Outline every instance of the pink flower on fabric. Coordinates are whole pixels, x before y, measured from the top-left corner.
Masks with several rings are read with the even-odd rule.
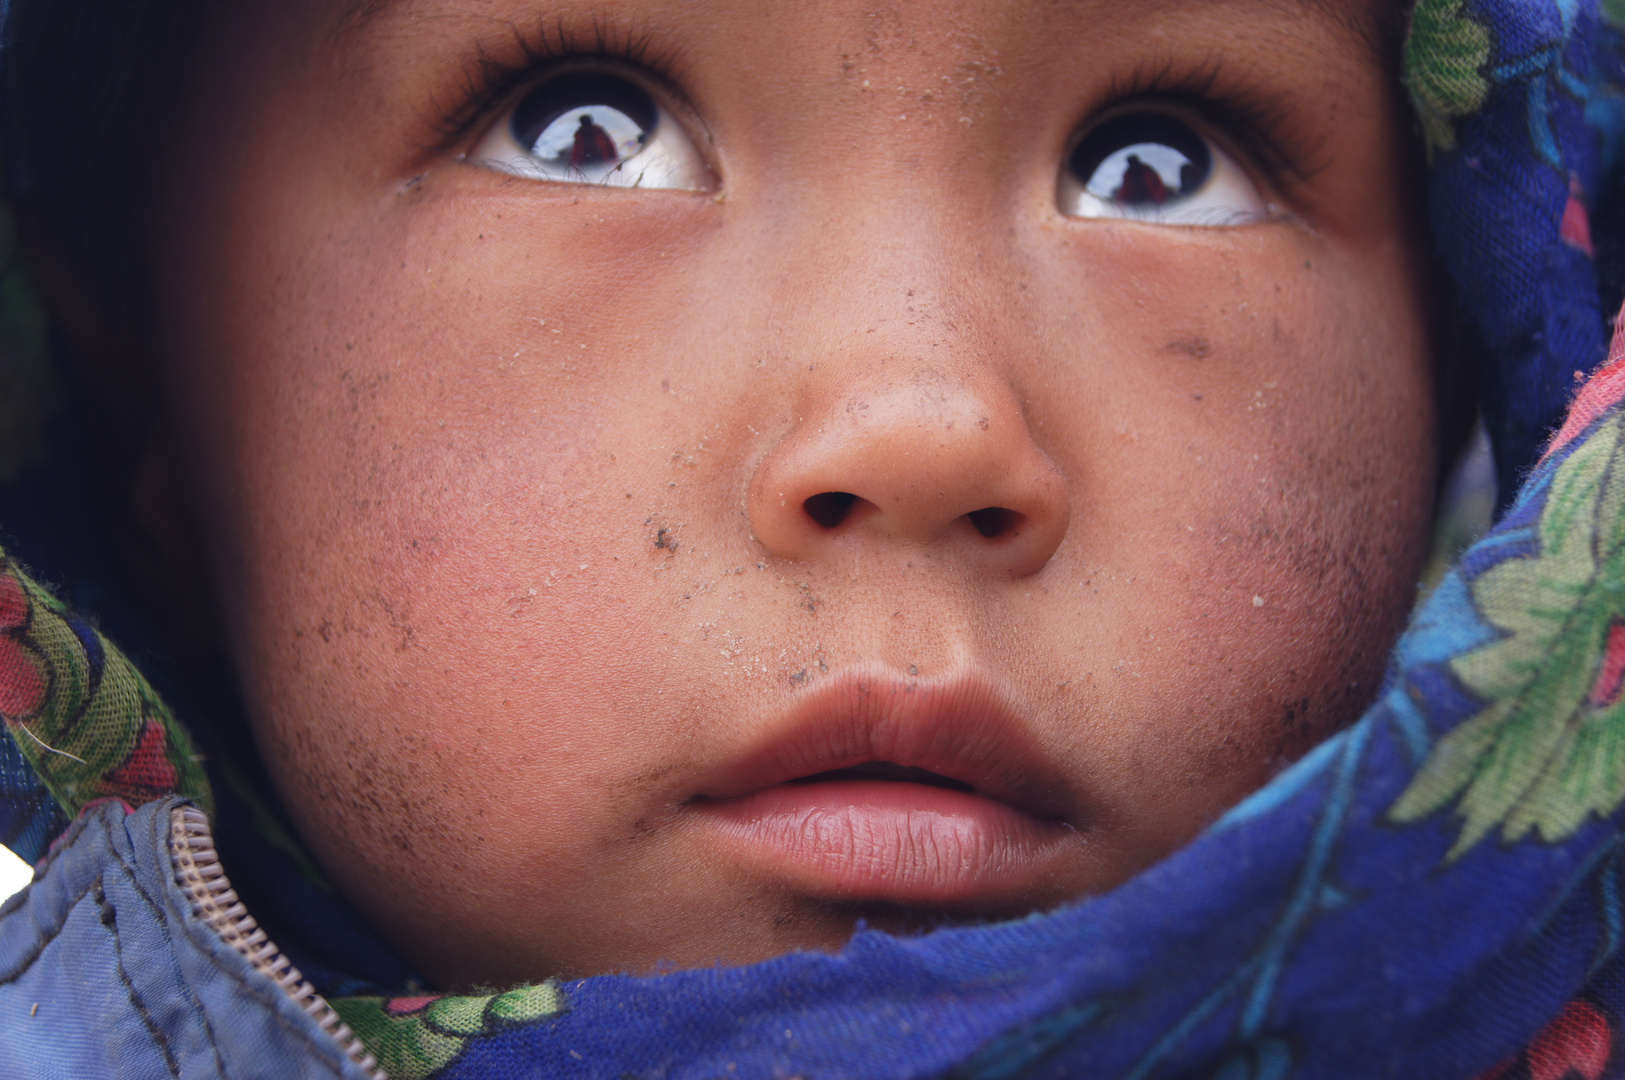
[[[1606,707],[1618,700],[1625,685],[1625,623],[1616,622],[1611,625],[1607,637],[1603,661],[1590,695],[1590,703],[1595,707]]]
[[[1562,1080],[1576,1073],[1585,1080],[1598,1080],[1613,1052],[1613,1030],[1607,1018],[1596,1006],[1584,1001],[1573,1001],[1537,1037],[1527,1050],[1531,1080]]]
[[[15,575],[0,573],[0,717],[13,724],[35,714],[43,703],[47,682],[45,669],[37,653],[27,644],[22,631],[28,621],[31,603]]]
[[[1569,194],[1563,213],[1560,226],[1560,236],[1568,245],[1577,249],[1589,257],[1595,258],[1588,213],[1583,201],[1583,191],[1577,178],[1571,174],[1569,181]]]
[[[1481,1073],[1475,1080],[1502,1080],[1521,1075],[1521,1071],[1515,1072],[1520,1063],[1526,1063],[1528,1080],[1599,1080],[1612,1056],[1614,1048],[1614,1031],[1609,1019],[1598,1007],[1584,1000],[1574,1000],[1520,1053]]]
[[[387,1000],[384,1004],[384,1011],[391,1016],[401,1016],[412,1015],[424,1011],[429,1005],[438,1000],[441,995],[398,997]]]
[[[1615,319],[1615,330],[1606,364],[1595,372],[1584,385],[1571,405],[1564,423],[1545,451],[1543,460],[1569,443],[1605,412],[1625,397],[1625,307]]]

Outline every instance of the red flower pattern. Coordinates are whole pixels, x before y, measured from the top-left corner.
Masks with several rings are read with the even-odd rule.
[[[1567,1080],[1576,1075],[1586,1080],[1599,1080],[1613,1052],[1613,1030],[1607,1018],[1594,1004],[1578,1000],[1569,1003],[1561,1014],[1538,1035],[1527,1051],[1531,1080]]]
[[[167,732],[157,719],[147,718],[144,723],[135,747],[125,762],[104,776],[101,783],[102,789],[110,793],[166,793],[179,788],[179,773],[167,756],[168,744]]]
[[[1595,257],[1588,212],[1584,203],[1584,192],[1577,178],[1571,174],[1569,184],[1569,196],[1565,205],[1560,225],[1560,236],[1566,243],[1590,257]]]
[[[15,723],[33,715],[43,703],[47,682],[44,666],[36,651],[29,646],[21,630],[29,621],[30,601],[14,574],[0,574],[0,716],[9,722]]]
[[[1590,702],[1595,707],[1606,707],[1618,700],[1625,685],[1625,623],[1616,622],[1610,626],[1601,666],[1590,696]]]
[[[1590,376],[1578,393],[1561,428],[1548,446],[1543,457],[1547,457],[1568,444],[1604,413],[1625,397],[1625,307],[1615,319],[1615,330],[1606,364]]]
[[[1600,1080],[1613,1055],[1614,1035],[1612,1024],[1598,1007],[1584,1000],[1574,1000],[1538,1034],[1525,1050],[1481,1073],[1475,1080],[1507,1080],[1525,1075],[1517,1066],[1527,1063],[1527,1080]]]

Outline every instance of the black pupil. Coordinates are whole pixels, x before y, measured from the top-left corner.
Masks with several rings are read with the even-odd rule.
[[[615,166],[638,152],[650,137],[657,122],[658,112],[650,94],[622,78],[595,72],[577,72],[558,76],[534,88],[520,102],[513,113],[512,132],[517,142],[536,157],[549,164],[576,172],[601,171]]]
[[[1068,167],[1091,195],[1132,207],[1153,207],[1194,194],[1206,183],[1212,168],[1212,158],[1204,139],[1181,121],[1160,113],[1126,114],[1110,119],[1089,133],[1072,154]]]

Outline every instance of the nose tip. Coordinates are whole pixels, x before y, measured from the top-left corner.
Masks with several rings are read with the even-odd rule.
[[[807,560],[846,544],[949,545],[995,572],[1018,578],[1041,570],[1059,546],[1069,518],[1066,486],[1061,474],[1035,442],[1010,387],[926,372],[907,382],[853,389],[806,402],[799,419],[759,465],[748,498],[754,534],[774,555]]]

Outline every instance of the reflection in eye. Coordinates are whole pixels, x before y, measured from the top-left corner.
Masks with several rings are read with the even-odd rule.
[[[1252,179],[1231,157],[1183,121],[1161,112],[1134,112],[1112,117],[1089,132],[1070,155],[1059,181],[1058,200],[1061,211],[1071,216],[1128,218],[1165,224],[1240,225],[1261,219],[1268,208]]]
[[[710,173],[686,132],[645,90],[625,78],[604,72],[576,71],[555,76],[532,88],[482,137],[470,156],[471,161],[495,169],[535,179],[619,186],[702,190],[710,187]]]

